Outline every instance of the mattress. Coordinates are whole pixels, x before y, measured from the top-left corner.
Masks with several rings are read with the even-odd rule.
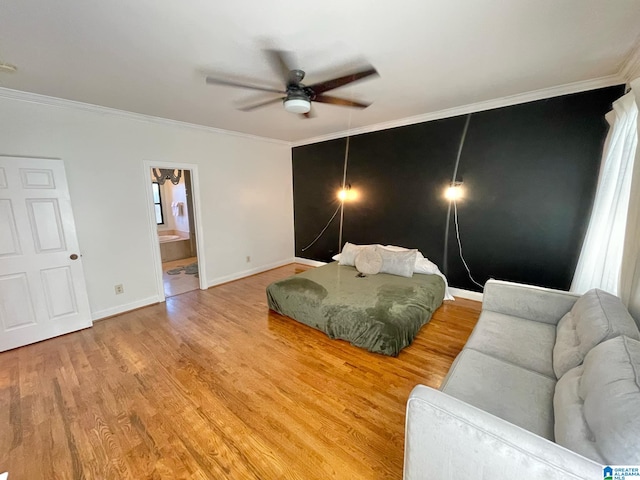
[[[331,338],[341,339],[376,353],[393,356],[397,356],[401,350],[411,344],[421,327],[429,321],[434,311],[442,304],[445,288],[444,280],[438,275],[415,274],[410,278],[387,274],[360,276],[355,268],[334,262],[273,283],[267,287],[267,296],[270,309],[326,333]]]

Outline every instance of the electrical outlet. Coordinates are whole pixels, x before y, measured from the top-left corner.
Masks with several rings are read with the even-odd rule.
[[[251,258],[250,256],[246,256],[246,262],[249,263],[251,262]]]
[[[124,288],[122,284],[118,284],[114,286],[115,292],[115,294],[119,295],[124,293]]]

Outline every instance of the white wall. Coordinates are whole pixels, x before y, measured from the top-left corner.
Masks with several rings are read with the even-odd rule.
[[[157,244],[150,245],[148,211],[149,204],[143,182],[149,182],[149,172],[143,168],[143,161],[184,162],[198,165],[207,280],[210,285],[292,261],[294,252],[291,157],[291,148],[285,144],[184,126],[149,122],[112,114],[74,108],[38,104],[16,99],[0,98],[0,155],[62,158],[66,168],[92,312],[95,319],[157,301],[156,281],[152,253]],[[124,284],[125,294],[115,296],[114,284]],[[251,264],[246,263],[246,255],[251,255]]]

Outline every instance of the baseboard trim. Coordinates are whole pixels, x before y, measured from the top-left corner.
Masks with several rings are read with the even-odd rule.
[[[295,263],[297,263],[305,265],[317,267],[322,266],[327,264],[327,262],[318,261],[309,259],[307,259],[300,257],[295,257],[294,259]]]
[[[94,322],[98,320],[128,312],[139,308],[158,303],[160,302],[159,296],[155,295],[150,297],[149,297],[125,304],[105,309],[92,312],[92,321]]]
[[[251,269],[220,277],[215,278],[208,283],[208,288],[212,287],[247,277],[289,264],[294,263],[294,258],[289,258],[287,259]]]
[[[452,287],[450,287],[450,291],[453,296],[481,302],[483,301],[483,293]]]
[[[326,262],[317,261],[298,257],[294,257],[233,274],[216,278],[207,284],[211,287],[237,280],[293,263],[297,263],[316,267],[326,265]],[[92,322],[125,313],[140,308],[158,303],[160,300],[158,295],[149,297],[125,304],[105,309],[92,312]],[[451,287],[449,288],[453,296],[482,302],[483,297],[482,293]]]

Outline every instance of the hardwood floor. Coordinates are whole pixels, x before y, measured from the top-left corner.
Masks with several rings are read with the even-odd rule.
[[[419,383],[437,387],[476,323],[481,304],[463,299],[443,305],[420,332],[415,342],[396,358],[373,354],[267,310],[265,288],[270,282],[310,268],[294,264],[204,291],[198,290],[167,299],[166,304],[158,304],[96,323],[93,328],[0,354],[0,472],[9,471],[9,480],[66,479],[402,479],[405,403],[412,388]]]

